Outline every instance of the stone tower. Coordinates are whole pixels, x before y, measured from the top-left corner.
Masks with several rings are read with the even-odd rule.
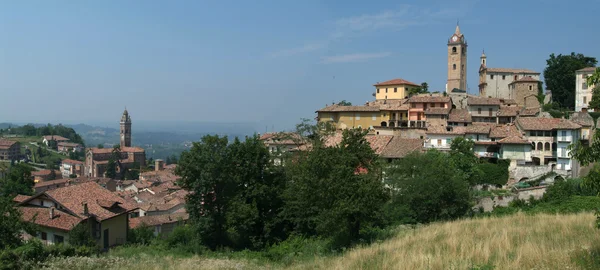
[[[447,92],[449,92],[456,88],[463,90],[468,90],[466,82],[467,80],[467,43],[463,35],[460,31],[459,25],[457,24],[455,31],[448,41],[448,67]]]
[[[131,147],[131,119],[129,115],[127,110],[125,109],[121,118],[120,125],[120,147],[122,148],[127,147]]]
[[[484,51],[483,51],[481,56],[480,58],[479,79],[479,95],[483,97],[487,97],[486,92],[487,83],[486,80],[486,73],[485,71],[487,67],[487,58]]]

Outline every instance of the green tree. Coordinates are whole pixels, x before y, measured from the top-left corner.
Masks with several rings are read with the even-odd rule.
[[[97,246],[97,242],[93,237],[91,232],[90,225],[86,223],[80,223],[72,228],[68,233],[69,239],[69,244],[76,246],[80,246],[93,247]]]
[[[0,197],[0,216],[3,216],[0,219],[0,250],[4,250],[17,247],[22,244],[22,233],[25,232],[35,236],[35,227],[30,223],[24,222],[21,218],[21,213],[15,205],[11,197],[6,197],[3,193]]]
[[[464,216],[470,208],[471,204],[468,180],[455,166],[453,161],[449,159],[448,155],[435,150],[430,150],[425,153],[413,153],[393,163],[386,172],[386,183],[391,189],[392,197],[390,209],[401,209],[402,211],[392,211],[392,214],[401,215],[389,217],[393,220],[400,219],[406,221],[425,223],[441,220],[451,220]]]
[[[104,148],[104,145],[103,144],[99,144],[98,143],[97,148],[102,149]]]
[[[136,228],[129,230],[129,231],[127,235],[128,240],[127,238],[128,243],[135,244],[147,245],[151,243],[151,242],[155,237],[153,228],[148,226],[144,223],[141,224],[141,225]]]
[[[544,71],[544,76],[547,87],[552,91],[553,99],[559,103],[561,107],[573,109],[575,104],[575,71],[587,67],[596,66],[597,60],[593,57],[588,57],[582,54],[571,53],[570,55],[564,55],[560,54],[557,56],[552,53],[547,61],[547,66]]]
[[[381,180],[381,164],[377,162],[378,158],[365,138],[366,131],[359,130],[345,130],[341,142],[338,146],[326,147],[317,142],[313,143],[312,150],[299,155],[295,161],[286,166],[286,173],[288,177],[288,186],[284,194],[285,198],[284,216],[293,224],[294,230],[305,235],[316,235],[328,238],[332,237],[337,245],[347,245],[361,238],[361,230],[376,225],[381,221],[383,205],[389,198]]]
[[[600,111],[600,84],[596,84],[592,91],[592,98],[589,103],[589,108],[593,109],[597,112]]]
[[[107,164],[105,173],[105,177],[112,179],[116,179],[117,177],[117,169],[119,165],[119,162],[121,158],[120,146],[116,145],[118,146],[114,146],[110,157]]]
[[[338,101],[337,105],[344,106],[352,106],[352,103],[345,100],[343,100],[339,102]]]
[[[474,143],[471,139],[467,139],[460,137],[458,137],[453,139],[451,143],[450,158],[454,166],[458,171],[459,173],[463,174],[463,177],[468,180],[469,184],[473,185],[478,183],[482,177],[482,174],[478,166],[479,160],[474,153]]]
[[[428,83],[424,82],[418,87],[414,87],[409,89],[407,94],[410,96],[421,94],[429,93],[429,90]]]
[[[0,196],[12,198],[18,194],[27,195],[33,195],[33,187],[35,183],[31,174],[33,169],[29,166],[23,163],[19,163],[14,165],[9,168],[8,172],[5,177],[0,179]]]

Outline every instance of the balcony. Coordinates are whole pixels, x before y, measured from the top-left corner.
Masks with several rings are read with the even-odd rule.
[[[558,142],[571,142],[572,140],[573,139],[569,136],[557,136],[556,139]]]
[[[499,156],[500,155],[496,152],[476,152],[476,155],[481,158],[498,158]]]
[[[406,119],[390,119],[388,122],[388,127],[408,127],[408,122],[410,122]]]

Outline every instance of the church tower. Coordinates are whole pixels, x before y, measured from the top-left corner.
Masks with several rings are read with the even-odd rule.
[[[463,90],[468,90],[466,82],[467,82],[467,43],[463,35],[460,31],[459,25],[457,24],[455,31],[448,41],[448,68],[447,87],[446,91],[449,92],[456,88]]]
[[[127,110],[125,109],[121,118],[120,125],[120,147],[122,148],[127,147],[131,147],[131,119],[129,115]]]

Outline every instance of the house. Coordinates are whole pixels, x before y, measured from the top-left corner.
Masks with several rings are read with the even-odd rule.
[[[509,84],[509,88],[511,92],[511,96],[517,103],[517,105],[526,108],[540,108],[540,104],[537,95],[539,94],[539,90],[540,83],[539,78],[534,78],[530,76],[525,76],[513,81]]]
[[[323,123],[329,123],[336,129],[361,128],[367,129],[377,125],[381,122],[380,110],[379,106],[345,106],[334,104],[316,111],[317,115],[317,121]]]
[[[59,142],[57,145],[57,150],[58,152],[67,154],[73,152],[83,152],[83,148],[80,144],[76,143],[64,142]]]
[[[581,134],[580,140],[587,142],[590,140],[593,135],[594,131],[594,120],[587,111],[583,111],[581,112],[574,112],[570,115],[569,120],[581,126]]]
[[[60,179],[56,180],[40,181],[35,183],[34,188],[35,192],[37,193],[60,188],[65,187],[69,184],[69,179]]]
[[[20,144],[18,141],[14,141],[10,140],[0,139],[0,160],[18,160],[22,157],[21,153]]]
[[[424,141],[420,139],[408,138],[403,138],[399,136],[393,136],[381,151],[379,155],[383,158],[390,162],[394,160],[403,158],[408,155],[414,152],[421,152],[422,150]]]
[[[449,126],[467,126],[471,124],[472,123],[472,119],[471,115],[468,110],[469,109],[452,109],[448,116],[448,121],[447,121]]]
[[[42,142],[47,146],[49,146],[49,142],[51,141],[55,141],[57,144],[62,142],[66,142],[70,141],[69,139],[61,136],[55,135],[47,135],[42,137]]]
[[[495,98],[477,97],[469,97],[467,101],[469,113],[470,113],[472,118],[473,122],[480,122],[497,123],[497,115],[501,104],[500,99]]]
[[[129,204],[123,199],[94,182],[84,183],[42,192],[30,197],[19,203],[17,207],[21,211],[23,220],[36,224],[40,230],[36,237],[48,244],[69,243],[68,234],[76,225],[88,226],[93,237],[97,242],[99,247],[104,249],[125,243],[127,238],[129,223],[128,213],[138,208]]]
[[[42,182],[50,180],[63,179],[61,171],[55,170],[54,171],[48,170],[42,170],[38,171],[35,171],[30,174],[34,177],[34,182],[39,183],[37,182]]]
[[[84,174],[84,167],[83,162],[75,160],[67,159],[66,159],[62,161],[60,168],[61,173],[63,177],[64,178],[68,178],[72,175],[74,175],[77,177],[82,177]]]
[[[266,133],[261,135],[260,139],[264,144],[273,158],[274,165],[281,165],[282,163],[281,156],[285,153],[306,143],[304,139],[296,133],[286,132],[278,132],[274,133]]]
[[[428,127],[426,134],[427,136],[424,145],[425,148],[432,148],[437,149],[443,151],[449,151],[450,149],[452,140],[457,137],[464,137],[466,131],[466,127],[456,126],[458,127],[449,126],[443,127],[433,126]]]
[[[477,156],[481,158],[498,158],[498,147],[496,142],[491,139],[489,135],[492,128],[494,124],[477,122],[469,126],[465,127],[465,139],[471,139],[474,143],[474,151]]]
[[[439,113],[445,113],[448,109],[452,108],[452,105],[450,97],[440,95],[426,94],[421,95],[416,95],[409,98],[408,102],[410,105],[408,112],[408,126],[418,128],[427,128],[427,116],[426,112],[429,108]],[[433,112],[430,109],[429,112]]]
[[[408,97],[410,90],[416,88],[420,88],[421,86],[415,83],[399,78],[375,84],[376,91],[374,94],[376,100],[383,100],[404,99]]]
[[[591,101],[592,95],[592,91],[595,85],[587,85],[587,78],[592,75],[596,71],[597,67],[585,67],[587,68],[580,69],[575,72],[575,79],[576,83],[575,88],[575,112],[581,112],[584,108],[590,111],[594,111],[589,107],[589,102]]]
[[[152,228],[155,236],[162,235],[167,235],[171,233],[177,226],[180,226],[188,222],[189,214],[185,213],[176,213],[174,214],[157,215],[149,216],[144,216],[133,218],[132,217],[129,224],[131,229],[139,228],[145,226]]]
[[[502,139],[497,142],[499,146],[500,144],[499,157],[501,159],[507,159],[512,161],[516,161],[531,162],[531,151],[532,147],[530,142],[524,139],[520,136],[511,136]]]

